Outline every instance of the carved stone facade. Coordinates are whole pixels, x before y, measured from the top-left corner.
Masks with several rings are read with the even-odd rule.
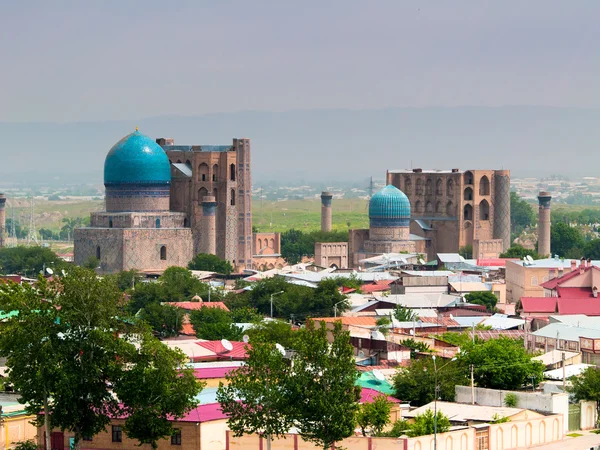
[[[334,266],[339,269],[344,269],[348,268],[348,242],[317,242],[315,245],[315,265],[323,267],[332,267]]]
[[[280,233],[272,232],[265,232],[261,233],[253,233],[253,259],[252,268],[256,270],[264,271],[276,268],[281,268],[285,265],[285,261],[281,256],[281,252]]]
[[[484,241],[498,239],[502,240],[502,250],[506,250],[510,245],[510,172],[505,170],[475,170],[459,171],[458,169],[434,171],[424,171],[420,169],[388,171],[386,176],[387,182],[402,190],[409,199],[412,207],[411,233],[424,237],[431,237],[431,245],[428,251],[429,258],[434,258],[437,253],[456,253],[462,246],[473,245],[475,240]]]

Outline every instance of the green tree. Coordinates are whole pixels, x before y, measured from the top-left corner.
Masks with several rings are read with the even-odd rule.
[[[162,284],[165,301],[172,302],[189,301],[196,295],[202,297],[206,297],[208,292],[208,284],[201,281],[192,274],[190,270],[180,267],[168,267],[158,281]],[[217,300],[217,294],[213,300]]]
[[[517,258],[522,259],[526,256],[530,256],[534,259],[539,259],[539,256],[535,250],[527,249],[521,245],[517,244],[514,244],[506,250],[506,252],[500,254],[500,258]]]
[[[435,384],[435,372],[434,363],[432,358],[423,358],[421,359],[411,360],[408,367],[398,369],[392,382],[396,392],[396,397],[404,401],[408,401],[417,406],[422,406],[434,400]],[[468,381],[468,374],[464,367],[451,360],[445,368],[440,370],[440,376],[438,377],[439,395],[440,399],[446,401],[455,401],[455,385],[465,385]]]
[[[253,345],[260,343],[280,344],[286,348],[294,348],[295,344],[296,332],[292,328],[290,324],[286,322],[278,320],[274,320],[272,321],[265,321],[247,330],[247,334],[249,337],[249,342]]]
[[[418,320],[418,316],[415,312],[408,308],[402,305],[397,305],[394,312],[394,316],[398,321],[403,322],[409,322]]]
[[[292,414],[297,430],[304,440],[310,441],[326,450],[330,448],[337,442],[354,434],[356,414],[359,408],[360,388],[356,384],[358,377],[349,332],[343,331],[340,323],[335,323],[332,331],[328,331],[324,322],[317,327],[313,321],[308,321],[304,329],[299,330],[293,361],[294,372],[285,387],[290,396],[292,407]],[[328,332],[331,336],[331,343],[328,339]]]
[[[170,349],[146,332],[142,337],[139,348],[129,345],[126,357],[130,368],[121,372],[120,378],[115,385],[115,393],[124,406],[122,410],[126,415],[124,429],[128,437],[138,440],[140,444],[150,444],[152,449],[157,449],[157,441],[173,434],[172,420],[181,418],[197,405],[196,397],[203,388],[203,384],[197,382],[192,368],[186,367],[187,357],[179,350]]]
[[[382,431],[375,436],[379,437],[399,437],[407,433],[405,432],[410,429],[410,425],[408,421],[403,419],[400,419],[395,421],[392,425],[391,429],[388,431]]]
[[[83,219],[80,217],[75,218],[63,218],[62,221],[64,224],[61,229],[61,233],[66,236],[66,240],[71,241],[73,237],[75,228],[80,227]]]
[[[24,441],[21,441],[17,443],[16,444],[13,448],[15,450],[38,450],[38,448],[37,443],[33,440],[28,440]]]
[[[459,255],[466,259],[471,259],[473,256],[473,248],[471,244],[466,245],[459,248]]]
[[[263,322],[264,316],[258,312],[256,308],[248,307],[242,307],[231,310],[230,315],[234,323],[258,323]]]
[[[305,233],[299,230],[291,229],[281,234],[281,255],[288,263],[293,264],[300,262],[303,256],[314,256],[314,246],[315,242],[348,242],[348,231],[333,231],[329,232],[315,231],[309,233]]]
[[[222,274],[228,275],[233,272],[233,267],[229,261],[223,260],[217,256],[212,254],[198,253],[194,258],[188,265],[188,269],[215,272]]]
[[[520,198],[516,192],[511,192],[510,201],[511,231],[512,237],[518,237],[524,229],[534,225],[537,221],[536,215],[531,205],[524,200]]]
[[[88,269],[94,270],[98,268],[100,265],[100,260],[94,256],[91,256],[85,260],[81,267]]]
[[[583,253],[586,258],[588,258],[596,260],[600,259],[600,239],[593,239],[585,244]]]
[[[487,291],[480,291],[478,292],[472,292],[465,295],[465,298],[469,304],[470,303],[485,306],[488,312],[496,312],[497,297],[491,292]]]
[[[357,414],[357,422],[362,431],[363,436],[367,436],[367,430],[373,435],[379,435],[385,426],[390,422],[391,404],[386,395],[380,394],[375,397],[372,402],[367,402],[362,404]]]
[[[523,345],[522,340],[502,337],[475,344],[466,343],[458,357],[458,363],[463,367],[465,372],[473,365],[475,382],[481,387],[494,389],[511,390],[519,389],[532,379],[538,384],[543,378],[544,365],[540,362],[532,359],[533,355],[527,352]]]
[[[183,326],[184,311],[180,308],[175,307],[158,303],[151,303],[140,309],[138,317],[143,320],[157,333],[162,337],[177,336],[181,330]]]
[[[417,353],[432,352],[428,344],[424,342],[420,341],[416,341],[412,338],[408,338],[410,339],[405,339],[399,342],[402,346],[409,348],[411,352],[411,359],[416,358]]]
[[[31,247],[20,246],[16,247],[10,247],[0,248],[0,272],[7,274],[20,274],[32,276],[34,277],[44,269],[50,267],[56,270],[69,267],[70,266],[61,259],[50,249],[46,247],[34,246]]]
[[[26,412],[39,418],[34,424],[45,426],[46,448],[50,448],[50,437],[51,423],[44,418],[52,417],[50,413],[51,409],[50,400],[54,393],[61,374],[59,350],[61,344],[59,336],[63,329],[59,322],[56,308],[52,305],[53,293],[48,287],[45,279],[40,277],[36,287],[26,284],[20,285],[10,282],[0,284],[0,309],[5,312],[16,311],[18,315],[9,316],[0,327],[0,356],[7,357],[8,380],[23,399],[27,401]]]
[[[242,329],[234,325],[230,313],[223,309],[204,306],[198,310],[194,310],[190,315],[190,321],[198,338],[208,340],[217,340],[226,339],[236,341],[240,340],[243,334]]]
[[[600,426],[600,368],[596,367],[588,367],[578,376],[574,376],[569,379],[571,386],[569,389],[576,401],[596,401],[597,417],[597,426]]]
[[[422,414],[414,416],[414,421],[410,426],[410,428],[406,434],[410,437],[415,437],[433,434],[436,428],[438,433],[443,433],[448,431],[451,425],[449,418],[442,413],[438,411],[435,416],[431,409],[428,409]],[[435,418],[437,415],[437,424],[435,424]]]
[[[129,290],[135,287],[135,284],[141,279],[141,275],[134,269],[125,271],[121,271],[114,275],[116,279],[117,284],[120,290],[125,291]]]
[[[291,366],[281,353],[276,349],[274,344],[258,343],[248,349],[248,358],[245,365],[227,374],[227,384],[220,383],[217,393],[217,399],[221,406],[222,411],[229,417],[228,424],[235,436],[252,433],[264,434],[267,439],[267,450],[271,449],[271,442],[274,437],[279,437],[287,433],[294,423],[294,419],[291,413],[290,398],[287,394],[286,384],[290,378]]]
[[[568,254],[572,255],[577,254],[582,255],[582,251],[584,247],[584,239],[582,233],[576,228],[562,222],[551,224],[551,250],[552,254],[556,254],[563,257],[567,257]]]

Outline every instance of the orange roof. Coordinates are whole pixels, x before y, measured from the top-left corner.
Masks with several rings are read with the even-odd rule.
[[[203,307],[214,308],[219,308],[224,310],[229,311],[226,305],[222,302],[196,302],[189,301],[185,302],[166,302],[162,304],[164,304],[180,308],[188,311],[193,310],[198,310]]]
[[[353,325],[372,326],[376,326],[376,319],[373,317],[364,317],[366,316],[358,317],[348,317],[342,316],[344,317],[332,317],[314,318],[311,320],[332,323],[337,321],[342,323],[344,325]]]
[[[182,334],[186,335],[195,336],[195,331],[191,323],[184,323],[180,332]]]

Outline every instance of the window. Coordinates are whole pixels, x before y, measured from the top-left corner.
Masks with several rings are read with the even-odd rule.
[[[109,218],[109,228],[113,228],[113,219],[111,218]]]
[[[470,205],[466,205],[464,208],[464,220],[472,220],[473,216],[473,207]]]
[[[433,192],[433,186],[432,181],[431,179],[427,179],[426,182],[426,193],[427,195],[431,195]]]
[[[200,188],[198,191],[198,204],[201,205],[202,205],[203,199],[205,196],[208,196],[208,190],[205,188]]]
[[[489,180],[487,176],[483,176],[480,180],[479,185],[479,194],[482,195],[489,195],[490,193],[490,184]]]
[[[235,190],[233,189],[231,189],[231,193],[230,204],[231,206],[235,206]]]
[[[122,442],[122,430],[121,426],[112,426],[112,442]]]
[[[451,196],[455,195],[453,193],[453,180],[451,179],[450,178],[447,182],[447,186],[446,188],[447,192],[447,196],[451,197]]]
[[[230,167],[230,179],[231,181],[235,181],[235,164],[231,164]]]
[[[205,163],[201,163],[198,167],[198,181],[207,181],[208,179],[209,166]]]
[[[464,199],[465,201],[469,201],[473,200],[473,192],[472,188],[468,187],[470,188],[466,188],[464,192]]]
[[[100,246],[97,246],[96,251],[96,259],[100,260],[101,258],[101,251]]]
[[[212,168],[212,181],[215,182],[217,181],[218,165],[216,164],[214,164]]]
[[[92,441],[92,437],[90,436],[83,436],[83,441],[90,441],[90,442]]]
[[[439,196],[443,195],[443,184],[441,179],[438,179],[436,183],[436,195]]]
[[[173,433],[171,436],[171,445],[181,445],[181,429],[175,429],[174,428]]]
[[[468,171],[464,173],[464,181],[465,185],[472,185],[473,183],[473,176],[472,172]]]
[[[485,221],[489,220],[489,203],[486,201],[488,200],[484,200],[479,204],[479,208],[480,220]]]
[[[155,228],[161,228],[160,218],[157,218],[155,222]]]
[[[166,260],[167,258],[167,251],[166,246],[162,245],[160,249],[160,260]]]
[[[422,179],[417,179],[416,184],[416,194],[418,195],[422,195],[423,193],[423,183]]]

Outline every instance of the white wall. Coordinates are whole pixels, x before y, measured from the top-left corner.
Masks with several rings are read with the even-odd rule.
[[[548,394],[537,392],[507,391],[475,387],[475,403],[479,405],[490,406],[504,406],[504,399],[507,393],[511,393],[517,395],[517,407],[545,413],[559,414],[563,414],[565,419],[563,422],[563,432],[568,431],[568,394],[564,393],[558,393]],[[456,397],[455,401],[459,403],[471,403],[471,387],[467,386],[455,386]]]

